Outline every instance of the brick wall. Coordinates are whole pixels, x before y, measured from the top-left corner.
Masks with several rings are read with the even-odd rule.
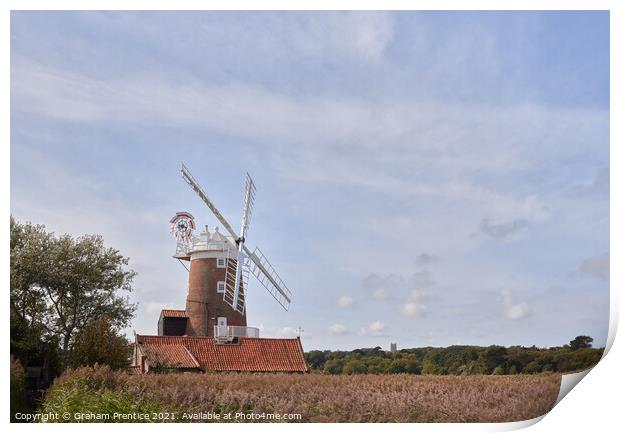
[[[187,328],[187,335],[198,336],[213,336],[213,328],[217,323],[217,317],[223,316],[227,318],[227,324],[233,326],[247,326],[246,316],[234,311],[228,304],[224,302],[222,293],[217,293],[217,281],[225,281],[226,269],[217,267],[215,258],[191,259],[188,288],[188,295],[186,305],[186,311],[189,317]]]

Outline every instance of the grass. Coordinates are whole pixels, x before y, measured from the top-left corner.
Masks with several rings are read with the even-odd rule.
[[[130,413],[135,412],[213,413],[221,415],[220,421],[227,413],[266,414],[300,414],[299,422],[501,422],[525,420],[545,414],[552,408],[558,394],[561,378],[559,374],[496,376],[369,375],[336,376],[317,374],[296,375],[252,374],[170,374],[132,376],[125,373],[113,372],[104,366],[70,371],[57,380],[49,392],[43,405],[42,412],[58,412]]]

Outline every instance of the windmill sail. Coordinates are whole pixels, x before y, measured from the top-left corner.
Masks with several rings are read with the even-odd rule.
[[[237,241],[237,259],[235,276],[232,302],[231,306],[234,310],[238,310],[239,295],[243,274],[245,257],[243,249],[246,235],[249,228],[249,224],[253,208],[255,190],[255,186],[248,172],[246,174],[244,201],[244,209],[241,226],[241,232],[240,237]],[[247,284],[247,278],[243,281]],[[241,306],[241,311],[244,309]]]
[[[242,314],[245,314],[245,306],[249,276],[249,270],[248,261],[246,261],[239,267],[239,261],[230,259],[227,263],[225,281],[225,291],[222,299],[236,311]],[[241,273],[240,283],[237,294],[237,301],[235,306],[233,308],[233,303],[235,295],[234,286],[235,288],[235,280],[239,268]]]
[[[287,311],[291,300],[291,293],[284,282],[279,276],[273,267],[258,247],[252,252],[244,248],[250,259],[250,263],[249,270],[282,307]]]
[[[256,187],[249,173],[246,173],[245,187],[244,200],[244,211],[242,219],[240,237],[244,242],[248,231],[252,213],[255,196]]]
[[[182,177],[188,184],[207,205],[216,217],[220,222],[226,229],[233,238],[237,239],[238,237],[234,230],[233,230],[231,226],[221,214],[205,193],[201,187],[191,174],[185,165],[182,164],[181,173]]]

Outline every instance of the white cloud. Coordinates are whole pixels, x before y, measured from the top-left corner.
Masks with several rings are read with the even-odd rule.
[[[393,22],[390,13],[355,11],[353,12],[336,12],[325,14],[307,14],[303,23],[299,23],[299,28],[291,28],[287,37],[298,53],[307,56],[326,58],[339,62],[343,60],[359,60],[373,62],[381,61],[383,52],[393,37]]]
[[[367,327],[363,327],[360,331],[360,335],[380,336],[384,335],[384,331],[386,327],[382,322],[377,320],[370,323]]]
[[[403,315],[411,317],[420,316],[425,315],[428,309],[426,302],[430,297],[429,293],[419,290],[413,290],[409,298],[402,306],[400,310]]]
[[[347,48],[361,58],[368,60],[377,61],[381,59],[384,50],[393,37],[393,25],[391,15],[383,13],[379,14],[372,12],[354,12],[348,14],[347,19],[344,29],[341,23],[337,23],[339,29],[338,38],[347,41]]]
[[[353,305],[353,298],[349,296],[344,295],[340,297],[339,297],[337,301],[338,306],[343,308],[347,308]]]
[[[529,309],[526,303],[518,303],[520,304],[511,305],[505,309],[505,314],[506,318],[513,320],[517,320],[527,316],[529,313]]]
[[[276,332],[276,337],[287,338],[293,338],[298,336],[298,330],[292,327],[281,327],[283,328],[279,328]]]
[[[503,303],[504,317],[510,320],[518,320],[524,318],[530,314],[530,310],[528,306],[525,302],[517,303],[513,303],[511,291],[506,289],[502,291]]]
[[[344,325],[339,323],[335,323],[327,327],[327,330],[330,334],[335,335],[343,335],[348,333],[349,332],[348,328]]]
[[[412,301],[404,303],[400,311],[405,315],[412,317],[420,315],[425,313],[428,307],[424,304]]]
[[[173,308],[165,303],[164,303],[149,301],[145,303],[145,309],[148,314],[152,314],[159,313],[162,309],[171,308]]]

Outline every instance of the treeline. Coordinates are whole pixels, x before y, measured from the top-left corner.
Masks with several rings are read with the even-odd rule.
[[[383,350],[379,347],[359,349],[348,351],[313,350],[305,354],[306,361],[312,372],[321,372],[327,374],[395,374],[401,373],[447,375],[492,374],[498,375],[513,374],[532,374],[546,372],[569,372],[582,370],[594,366],[602,357],[603,349],[591,347],[592,338],[585,336],[579,336],[569,344],[561,347],[544,348],[516,346],[506,347],[494,345],[488,347],[455,345],[444,348],[430,347],[403,349],[393,353]]]

